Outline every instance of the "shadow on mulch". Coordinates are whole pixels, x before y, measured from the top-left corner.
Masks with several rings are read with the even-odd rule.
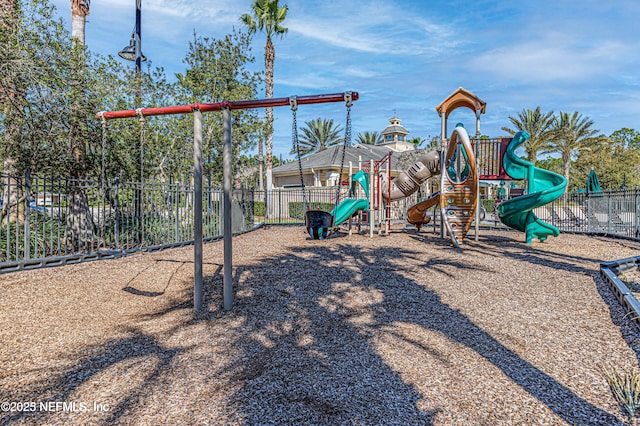
[[[239,267],[234,270],[235,291],[250,289],[237,298],[232,312],[222,312],[222,266],[205,278],[205,310],[183,324],[214,322],[222,318],[244,318],[243,326],[237,329],[233,345],[242,355],[219,374],[244,383],[240,391],[230,396],[229,405],[240,413],[245,424],[276,422],[330,424],[432,424],[437,411],[423,411],[418,408],[423,396],[388,365],[372,347],[370,330],[379,330],[397,323],[411,323],[435,332],[474,351],[500,370],[507,377],[569,424],[616,424],[615,416],[590,403],[506,347],[460,312],[443,303],[437,294],[403,275],[404,270],[395,260],[416,254],[404,248],[362,248],[349,245],[339,233],[333,246],[304,245],[282,255],[266,258],[250,268]],[[156,339],[136,329],[129,329],[130,337],[112,340],[79,354],[77,366],[54,374],[50,381],[31,384],[20,391],[21,399],[35,401],[68,400],[74,391],[100,372],[126,360],[151,355],[159,360],[152,371],[110,411],[106,424],[117,422],[153,388],[178,355],[190,348],[167,349]],[[461,251],[487,253],[487,247],[491,248],[490,255],[525,261],[573,272],[594,275],[576,262],[599,261],[578,256],[562,256],[536,249],[521,242],[493,237],[481,237],[478,243],[469,240]],[[367,291],[383,295],[364,306],[344,305],[344,284],[357,283]],[[466,270],[478,267],[463,260],[426,259],[420,266],[428,273],[447,273],[442,267]],[[194,307],[187,292],[167,308],[143,319],[151,320]],[[410,235],[415,241],[453,250],[449,242],[424,234]],[[33,413],[10,413],[1,423],[33,419]],[[396,336],[428,353],[439,355],[436,349],[400,336]],[[594,276],[603,298],[609,298],[610,291]],[[354,326],[354,320],[368,314],[366,328]],[[144,297],[150,297],[149,292],[131,289]],[[384,270],[384,279],[370,279],[379,275]],[[258,339],[258,335],[269,340],[269,345]]]

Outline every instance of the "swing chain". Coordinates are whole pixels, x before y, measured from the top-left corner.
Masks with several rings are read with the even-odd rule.
[[[101,162],[101,183],[103,195],[105,190],[106,170],[106,154],[107,132],[107,121],[104,115],[104,110],[98,113],[101,120],[102,128],[102,139]]]
[[[142,185],[144,180],[144,151],[145,129],[145,118],[142,112],[142,108],[138,108],[135,110],[140,122],[140,181],[140,185]]]
[[[336,195],[336,200],[335,204],[337,205],[339,201],[341,191],[342,183],[342,177],[344,166],[345,155],[347,146],[351,146],[351,135],[352,131],[351,118],[351,108],[353,104],[352,93],[349,91],[344,94],[345,103],[347,108],[347,116],[346,121],[344,142],[342,152],[340,172],[338,179],[338,187]]]
[[[296,151],[300,178],[302,190],[303,204],[303,208],[305,212],[307,209],[307,204],[306,193],[303,174],[302,166],[300,149],[298,136],[297,123],[297,108],[298,110],[297,97],[292,95],[289,100],[292,112],[292,139],[294,144],[294,148]]]

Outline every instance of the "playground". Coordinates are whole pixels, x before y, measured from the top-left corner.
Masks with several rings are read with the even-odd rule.
[[[624,421],[599,368],[608,365],[622,370],[638,365],[640,336],[600,274],[599,262],[637,255],[640,242],[567,234],[528,246],[521,231],[482,231],[478,241],[467,237],[463,250],[452,247],[451,242],[430,231],[400,231],[378,238],[340,232],[325,240],[312,240],[302,226],[261,228],[233,239],[235,303],[232,311],[223,311],[223,241],[203,246],[204,306],[198,313],[193,310],[193,248],[187,247],[120,258],[3,275],[0,285],[3,313],[0,317],[1,388],[3,401],[34,402],[36,409],[0,412],[0,424],[428,424],[440,425],[583,424],[614,425]]]

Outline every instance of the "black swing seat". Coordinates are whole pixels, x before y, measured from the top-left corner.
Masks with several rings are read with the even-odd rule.
[[[311,238],[323,240],[327,237],[333,227],[334,218],[332,214],[328,212],[317,210],[310,210],[306,212],[305,225]]]

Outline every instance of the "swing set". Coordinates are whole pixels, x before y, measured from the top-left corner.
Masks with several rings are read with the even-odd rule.
[[[203,206],[202,182],[203,156],[203,125],[202,112],[223,111],[223,232],[224,244],[223,289],[224,310],[228,311],[233,307],[232,248],[232,184],[233,180],[232,165],[232,111],[236,110],[292,106],[291,99],[295,99],[296,110],[298,105],[340,102],[346,102],[349,112],[352,102],[359,99],[358,92],[342,92],[344,93],[314,95],[295,97],[272,98],[257,100],[226,101],[214,103],[202,103],[154,108],[140,108],[132,110],[108,111],[98,112],[95,117],[103,122],[103,183],[105,178],[106,126],[107,120],[137,117],[144,126],[144,117],[177,114],[194,114],[194,148],[193,152],[194,166],[193,170],[194,180],[194,215],[193,222],[194,244],[194,308],[197,312],[203,308],[203,222],[202,214]],[[141,137],[145,132],[141,131]]]
[[[302,190],[303,206],[305,213],[305,226],[312,239],[324,239],[328,237],[333,230],[336,223],[336,214],[338,210],[342,185],[346,147],[351,145],[351,109],[353,104],[353,100],[357,100],[357,92],[355,99],[352,92],[344,92],[344,100],[346,105],[347,111],[344,140],[342,145],[340,169],[335,198],[334,207],[331,212],[319,210],[312,210],[307,202],[306,191],[306,186],[304,180],[297,124],[297,115],[298,101],[295,96],[290,98],[290,104],[292,112],[292,136],[294,149],[296,152],[301,186]]]

